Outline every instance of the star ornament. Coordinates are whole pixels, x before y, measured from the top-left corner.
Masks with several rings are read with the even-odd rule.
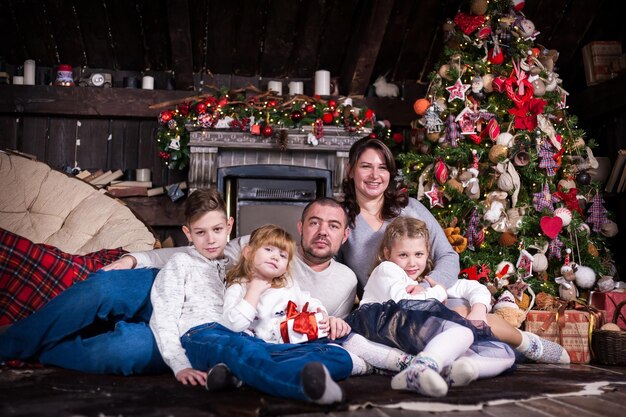
[[[431,208],[438,207],[444,208],[443,201],[444,196],[442,191],[434,184],[433,183],[431,190],[426,192],[425,193],[425,194],[429,200]]]
[[[455,82],[455,84],[445,89],[449,91],[448,101],[450,102],[455,99],[459,99],[463,101],[465,100],[465,92],[472,86],[469,84],[463,84],[460,78]]]

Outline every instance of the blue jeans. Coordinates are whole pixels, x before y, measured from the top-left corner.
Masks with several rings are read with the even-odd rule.
[[[300,372],[306,363],[318,361],[324,364],[334,381],[347,378],[352,370],[352,362],[348,353],[342,348],[319,341],[300,344],[280,344],[268,343],[244,333],[235,333],[216,323],[209,323],[192,328],[181,337],[181,343],[194,369],[205,370],[219,363],[225,363],[235,375],[245,383],[261,391],[275,396],[293,398],[301,400],[309,400],[303,391],[300,379]]]
[[[150,299],[150,291],[158,269],[137,269],[93,273],[84,281],[74,284],[32,315],[11,325],[0,337],[0,360],[18,359],[23,360],[35,359],[42,363],[85,372],[130,375],[130,374],[161,373],[170,371],[160,355],[156,342],[148,324],[152,310]]]

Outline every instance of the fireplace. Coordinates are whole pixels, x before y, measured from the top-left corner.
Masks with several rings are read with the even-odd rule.
[[[251,230],[265,223],[275,223],[285,228],[297,239],[296,223],[304,206],[310,201],[320,196],[333,196],[341,199],[341,184],[343,180],[349,150],[352,144],[360,138],[361,134],[351,134],[340,128],[328,127],[316,147],[307,143],[307,129],[288,130],[288,141],[286,150],[280,147],[275,138],[262,138],[242,132],[209,130],[190,131],[190,164],[188,181],[190,189],[209,187],[216,187],[224,195],[229,213],[236,219],[232,236],[249,234]]]

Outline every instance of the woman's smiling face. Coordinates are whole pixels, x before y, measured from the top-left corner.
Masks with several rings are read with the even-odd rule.
[[[360,156],[354,167],[351,167],[351,177],[353,178],[357,195],[370,199],[379,197],[384,193],[388,186],[390,181],[390,174],[383,155],[379,151],[370,148],[365,150]]]

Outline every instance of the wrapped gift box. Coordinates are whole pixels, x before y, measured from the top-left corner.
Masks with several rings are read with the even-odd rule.
[[[586,311],[574,310],[565,310],[563,314],[559,314],[555,311],[548,311],[530,310],[527,314],[525,325],[525,329],[545,339],[561,344],[568,351],[572,363],[589,363],[591,356],[589,340],[590,332],[590,313]],[[599,319],[594,317],[593,321],[595,322]],[[596,327],[601,323],[593,323]]]
[[[617,305],[621,302],[626,300],[626,292],[608,291],[610,292],[600,292],[594,291],[591,292],[589,301],[590,305],[600,310],[604,310],[606,321],[610,323],[613,319]],[[616,323],[622,330],[626,330],[626,307],[618,315]]]
[[[318,324],[323,318],[322,313],[302,312],[297,317],[289,319],[282,323],[281,324],[281,333],[284,343],[302,343],[321,338],[326,337],[328,333],[319,329]],[[303,332],[304,329],[308,330]]]
[[[622,54],[622,46],[620,41],[595,41],[586,45],[582,48],[582,52],[586,81],[588,86],[594,85],[615,77],[618,74],[612,71],[612,65],[614,61],[618,61]]]

